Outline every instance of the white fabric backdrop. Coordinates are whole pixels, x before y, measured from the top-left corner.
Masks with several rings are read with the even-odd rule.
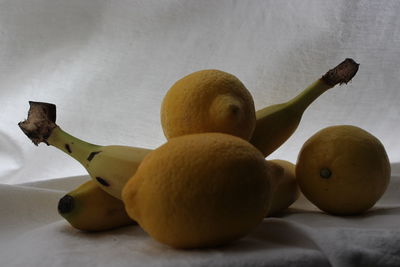
[[[119,144],[155,148],[165,141],[159,118],[160,104],[165,93],[176,80],[189,73],[200,69],[215,68],[230,72],[241,79],[254,96],[256,108],[285,101],[347,57],[351,57],[361,64],[358,74],[350,84],[332,89],[323,95],[307,110],[296,134],[270,157],[294,161],[303,142],[319,129],[336,124],[352,124],[368,130],[383,141],[392,162],[400,162],[399,124],[400,106],[399,82],[400,70],[400,1],[186,1],[170,0],[166,1],[42,0],[0,0],[0,182],[9,184],[84,174],[85,170],[76,162],[53,148],[42,145],[34,147],[16,125],[25,118],[29,100],[51,102],[58,105],[58,124],[76,136],[98,144]]]

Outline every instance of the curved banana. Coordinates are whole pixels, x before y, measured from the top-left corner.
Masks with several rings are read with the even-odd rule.
[[[274,169],[273,175],[271,176],[272,182],[272,192],[271,203],[269,209],[268,216],[274,216],[280,213],[285,210],[298,199],[300,195],[300,191],[298,183],[296,179],[295,170],[295,165],[289,161],[274,159],[276,160],[269,160],[267,161]]]
[[[256,147],[263,153],[265,157],[269,155],[282,145],[294,132],[297,128],[300,122],[302,115],[309,105],[323,93],[336,85],[349,82],[357,72],[359,65],[353,59],[347,59],[328,72],[318,80],[305,89],[298,95],[287,102],[266,107],[256,112],[256,126],[250,141]]]
[[[141,161],[152,150],[141,148],[122,146],[103,146],[91,144],[75,137],[62,130],[56,123],[56,108],[55,104],[29,101],[30,107],[27,120],[19,123],[20,129],[37,145],[42,142],[56,147],[77,160],[85,167],[93,180],[104,190],[113,196],[120,199],[123,187],[129,178],[133,176]],[[255,146],[266,156],[273,152],[291,136],[297,127],[304,111],[320,94],[340,83],[346,83],[352,79],[358,70],[358,64],[351,59],[347,59],[335,68],[329,71],[320,79],[307,88],[299,95],[286,103],[269,106],[256,112],[257,119],[256,127],[250,142]]]
[[[56,119],[56,106],[53,104],[29,101],[30,107],[27,120],[19,123],[20,128],[32,141],[36,145],[42,142],[55,147],[61,150],[81,163],[85,168],[95,183],[108,193],[121,200],[121,192],[124,185],[135,173],[139,165],[143,159],[151,150],[142,148],[112,145],[106,146],[94,145],[79,139],[65,132],[55,123]]]
[[[133,224],[135,223],[126,213],[123,202],[107,193],[103,190],[93,181],[89,180],[67,194],[59,200],[58,209],[59,214],[63,217],[75,228],[85,231],[100,231],[109,230],[120,227]]]

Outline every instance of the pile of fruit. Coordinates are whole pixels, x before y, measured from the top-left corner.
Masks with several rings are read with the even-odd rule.
[[[289,138],[296,129],[306,108],[323,93],[337,85],[349,82],[358,70],[358,64],[351,59],[346,59],[289,101],[256,111],[252,96],[239,79],[228,73],[217,70],[202,70],[183,77],[170,88],[164,98],[161,108],[161,123],[167,142],[154,150],[141,148],[115,145],[104,146],[91,144],[70,135],[56,124],[56,105],[47,103],[31,102],[27,120],[18,123],[23,132],[37,145],[42,142],[60,149],[81,163],[86,169],[92,179],[62,197],[58,204],[58,211],[73,227],[86,231],[103,231],[130,224],[138,223],[153,239],[176,248],[202,248],[226,244],[243,237],[249,233],[267,217],[281,213],[298,199],[300,191],[321,210],[334,215],[359,214],[371,208],[386,190],[390,177],[390,164],[384,148],[377,138],[356,126],[341,125],[325,128],[309,138],[300,151],[296,165],[284,160],[270,160],[266,158]]]

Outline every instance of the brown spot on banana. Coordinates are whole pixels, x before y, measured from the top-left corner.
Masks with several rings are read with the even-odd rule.
[[[102,151],[93,151],[95,152],[91,152],[88,157],[87,160],[89,161],[93,160],[94,157]]]
[[[69,152],[67,153],[72,153],[71,146],[70,148],[69,144],[65,144],[65,149]]]
[[[102,185],[107,187],[111,185],[104,179],[100,177],[96,177],[96,180]]]

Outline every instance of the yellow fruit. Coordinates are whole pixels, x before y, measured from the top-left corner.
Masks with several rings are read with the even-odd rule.
[[[122,198],[129,216],[140,224],[147,233],[160,242],[178,248],[200,248],[221,245],[243,237],[261,222],[268,211],[270,196],[269,169],[262,154],[252,145],[240,138],[222,133],[202,133],[173,138],[146,156],[135,174],[127,183],[122,192]]]
[[[300,188],[304,195],[314,204],[323,211],[333,214],[340,215],[348,215],[361,213],[372,207],[385,191],[390,179],[390,163],[384,147],[380,141],[375,137],[361,128],[349,125],[340,125],[324,128],[308,139],[301,149],[298,158],[296,166],[296,174]]]
[[[288,161],[275,159],[266,161],[276,170],[271,174],[272,184],[272,193],[271,204],[269,209],[268,216],[274,216],[278,214],[286,209],[298,199],[300,194],[300,190],[298,184],[295,173],[295,165]]]
[[[238,78],[228,73],[217,70],[202,70],[190,74],[177,81],[168,91],[163,100],[161,110],[161,121],[163,130],[166,137],[170,138],[188,134],[207,132],[218,132],[231,134],[249,140],[254,130],[256,121],[254,103],[250,93]]]
[[[266,157],[280,147],[296,130],[306,109],[323,93],[339,84],[348,83],[354,76],[357,73],[359,65],[353,60],[348,58],[334,68],[330,70],[319,79],[311,84],[296,96],[290,100],[286,102],[265,107],[256,111],[256,125],[250,143],[259,149]]]
[[[49,103],[29,101],[29,105],[28,118],[18,124],[21,129],[36,146],[42,142],[46,144],[57,148],[76,160],[85,168],[94,182],[103,190],[116,198],[121,199],[121,191],[127,180],[132,177],[142,160],[151,150],[143,148],[115,145],[95,145],[80,139],[69,134],[56,124],[56,105]]]
[[[58,207],[59,213],[75,228],[85,231],[104,231],[136,223],[126,214],[123,202],[119,199],[115,198],[100,188],[93,180],[89,180],[67,194],[59,200]]]

